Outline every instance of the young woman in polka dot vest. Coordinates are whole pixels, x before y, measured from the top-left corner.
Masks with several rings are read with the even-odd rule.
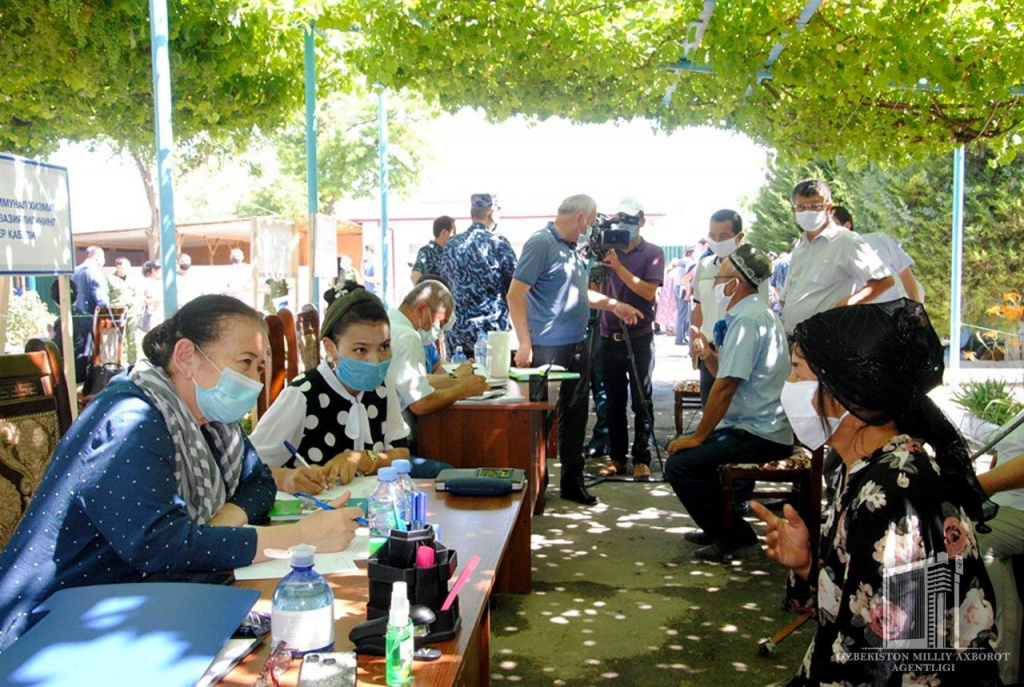
[[[345,485],[358,474],[369,475],[397,459],[410,459],[408,444],[409,428],[403,419],[397,391],[386,378],[391,357],[389,320],[385,306],[378,298],[352,281],[324,294],[329,303],[322,329],[325,360],[296,378],[281,393],[258,424],[251,438],[262,460],[271,467],[278,489],[291,493],[298,491],[317,493],[338,481]],[[413,478],[432,478],[448,464],[413,458]],[[310,465],[303,467],[285,446],[287,440]]]

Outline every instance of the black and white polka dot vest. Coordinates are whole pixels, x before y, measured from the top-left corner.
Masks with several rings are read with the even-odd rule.
[[[332,389],[319,370],[314,368],[297,377],[291,384],[303,394],[306,406],[303,437],[298,447],[299,453],[315,464],[323,464],[345,450],[354,448],[354,442],[344,433],[352,403]],[[366,439],[364,448],[380,451],[388,450],[384,440],[384,424],[387,408],[386,387],[382,385],[373,391],[363,393],[362,402],[366,409],[372,439]],[[297,467],[293,458],[286,463],[287,468]]]

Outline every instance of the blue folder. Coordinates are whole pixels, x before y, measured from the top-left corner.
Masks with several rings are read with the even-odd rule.
[[[56,592],[36,610],[46,615],[0,655],[0,684],[13,686],[64,687],[91,685],[162,687],[194,686],[259,597],[258,591],[217,585],[181,583],[136,583],[69,588]]]

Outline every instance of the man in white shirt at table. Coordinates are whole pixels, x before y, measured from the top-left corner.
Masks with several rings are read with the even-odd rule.
[[[796,325],[816,314],[837,307],[861,304],[875,300],[896,284],[892,274],[875,252],[859,235],[833,223],[831,190],[824,181],[809,179],[798,183],[792,192],[791,200],[796,222],[804,232],[792,251],[789,270],[781,297],[783,324],[788,335],[792,335]]]
[[[466,363],[454,372],[454,376],[428,373],[424,347],[437,341],[455,309],[451,292],[439,281],[425,280],[413,287],[398,307],[388,309],[391,331],[392,358],[388,371],[388,377],[397,391],[404,416],[412,431],[410,443],[415,446],[417,417],[441,410],[460,400],[483,393],[488,387],[484,377],[473,374],[471,365]]]

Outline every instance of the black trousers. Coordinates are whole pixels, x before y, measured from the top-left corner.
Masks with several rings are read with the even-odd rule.
[[[634,435],[631,453],[634,464],[650,465],[651,455],[650,443],[653,429],[644,412],[643,403],[647,406],[653,420],[652,396],[653,392],[652,379],[654,364],[654,334],[650,333],[630,340],[636,364],[637,379],[635,378],[626,341],[619,341],[606,337],[601,338],[600,358],[608,404],[608,421],[610,452],[611,459],[622,463],[626,463],[626,453],[629,442],[626,408],[629,399],[634,418]]]
[[[666,460],[665,475],[679,499],[698,527],[712,537],[715,543],[723,545],[746,545],[756,540],[756,534],[749,524],[741,518],[734,518],[733,542],[726,542],[723,519],[724,501],[718,467],[728,463],[763,463],[784,458],[792,451],[792,446],[776,443],[739,429],[715,429],[700,446],[675,453]]]
[[[577,372],[581,377],[577,380],[565,380],[561,382],[557,407],[558,417],[559,458],[561,463],[561,487],[573,489],[584,486],[583,470],[584,466],[583,450],[589,406],[589,374],[590,362],[585,339],[577,343],[554,346],[534,345],[532,366],[538,366],[550,363],[561,365],[571,372]]]

